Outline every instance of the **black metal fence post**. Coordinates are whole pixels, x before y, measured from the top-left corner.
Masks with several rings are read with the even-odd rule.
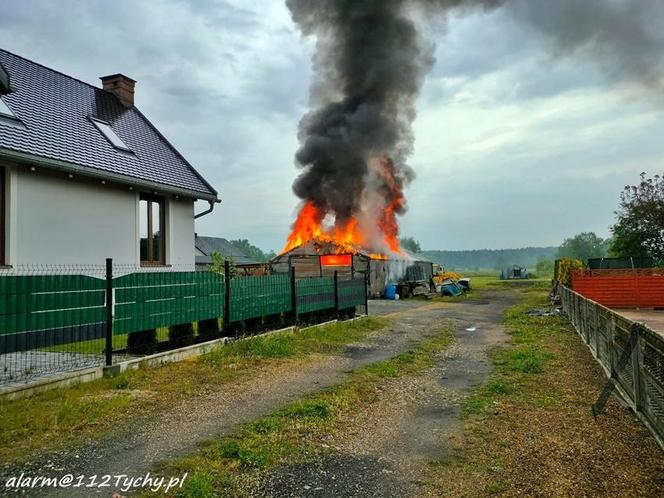
[[[368,303],[368,288],[369,282],[368,273],[365,273],[363,278],[364,282],[364,295],[365,311],[365,315],[369,316]]]
[[[105,357],[105,362],[107,366],[111,366],[113,362],[112,358],[113,348],[113,268],[112,258],[107,258],[106,261],[106,334]]]
[[[290,276],[291,276],[290,280],[291,290],[291,306],[294,318],[295,325],[298,323],[297,299],[296,290],[296,286],[295,267],[291,267]]]
[[[335,300],[334,298],[335,306],[335,312],[338,316],[339,308],[339,302],[338,275],[338,271],[334,271],[334,288]]]
[[[224,328],[228,328],[230,324],[230,294],[231,290],[230,281],[230,261],[225,259],[224,266],[225,295],[224,298],[224,309],[223,318]]]

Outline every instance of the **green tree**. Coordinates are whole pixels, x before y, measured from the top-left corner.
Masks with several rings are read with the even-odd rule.
[[[226,258],[218,252],[214,251],[210,255],[212,262],[209,269],[210,271],[222,274],[226,273],[225,272],[225,263],[228,259],[229,263],[229,268],[230,276],[233,277],[237,275],[237,269],[232,259],[233,258]]]
[[[540,276],[553,275],[554,269],[554,261],[550,259],[540,259],[536,265],[536,273]]]
[[[621,193],[619,210],[616,212],[617,220],[611,229],[613,234],[613,242],[611,248],[613,255],[625,257],[634,257],[651,256],[660,260],[664,259],[664,178],[657,175],[651,178],[642,173],[638,185],[626,186]]]
[[[657,236],[657,234],[644,232],[634,218],[626,217],[619,217],[615,224],[611,228],[613,237],[610,252],[611,256],[618,257],[646,257],[650,256],[650,250],[646,245],[645,241],[649,239]]]
[[[245,255],[248,259],[259,262],[265,262],[274,257],[274,253],[272,252],[266,254],[259,248],[253,245],[246,239],[236,239],[229,242]]]
[[[400,239],[400,243],[403,248],[412,253],[416,254],[421,252],[422,250],[419,242],[412,237],[405,237]]]
[[[590,258],[606,257],[608,252],[608,241],[603,239],[592,232],[584,232],[564,240],[558,251],[558,258],[563,258],[578,259],[584,261]]]

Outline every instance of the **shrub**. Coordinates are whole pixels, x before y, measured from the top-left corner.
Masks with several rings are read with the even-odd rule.
[[[202,320],[198,321],[198,335],[204,337],[209,336],[213,336],[219,333],[220,330],[219,325],[219,319],[215,318],[210,319]]]
[[[194,332],[192,323],[185,323],[172,326],[169,329],[169,341],[174,345],[180,347],[188,345],[193,344],[194,340]]]
[[[140,355],[150,354],[154,352],[157,341],[157,336],[156,329],[149,329],[147,330],[139,331],[128,334],[127,345],[127,349],[130,354],[142,354]]]
[[[575,271],[582,270],[584,266],[583,262],[577,259],[562,258],[555,261],[554,280],[561,283],[570,288],[572,284],[572,275]]]

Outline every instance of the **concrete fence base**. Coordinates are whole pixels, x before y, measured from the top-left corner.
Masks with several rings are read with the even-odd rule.
[[[105,377],[113,377],[129,370],[135,370],[142,367],[156,367],[168,363],[176,362],[203,355],[222,345],[238,340],[247,340],[251,338],[289,332],[301,331],[319,327],[337,322],[339,320],[331,320],[326,322],[305,327],[290,326],[285,328],[270,331],[237,339],[225,337],[147,356],[132,359],[120,362],[110,366],[100,366],[69,372],[46,379],[39,380],[21,385],[8,386],[0,389],[0,399],[12,400],[30,396],[42,392],[58,388],[69,387],[89,382]],[[344,321],[350,322],[367,316],[363,315]]]

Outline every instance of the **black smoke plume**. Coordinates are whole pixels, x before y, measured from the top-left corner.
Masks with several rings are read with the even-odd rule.
[[[293,19],[305,36],[316,36],[316,52],[314,57],[315,81],[311,90],[311,110],[300,121],[299,135],[300,147],[296,154],[296,163],[302,170],[292,188],[299,198],[313,203],[322,216],[331,213],[340,225],[363,211],[368,189],[375,204],[376,195],[385,197],[379,209],[392,205],[394,190],[372,180],[371,160],[390,161],[398,190],[415,176],[406,161],[413,149],[412,123],[415,117],[415,103],[425,75],[433,65],[433,47],[419,36],[416,19],[432,15],[444,15],[453,10],[462,12],[476,8],[503,8],[521,25],[551,39],[554,53],[561,56],[581,56],[599,64],[612,74],[636,80],[649,86],[661,87],[663,70],[664,0],[294,0],[286,0]],[[405,203],[396,204],[396,215],[405,211]]]

